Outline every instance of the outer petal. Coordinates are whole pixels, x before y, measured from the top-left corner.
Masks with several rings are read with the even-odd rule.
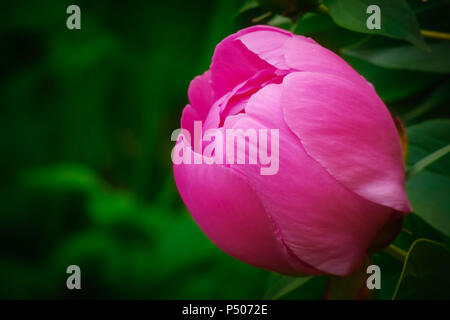
[[[342,78],[327,74],[303,72],[297,72],[284,77],[282,101],[285,119],[288,126],[302,142],[308,154],[322,165],[332,176],[349,189],[364,198],[379,204],[393,208],[398,211],[407,212],[411,210],[405,191],[404,183],[405,179],[402,152],[399,138],[392,118],[383,103],[369,85],[359,85]]]
[[[215,98],[218,99],[231,90],[240,83],[250,78],[259,71],[266,69],[275,69],[275,67],[258,56],[259,51],[253,52],[239,39],[254,32],[261,31],[270,32],[278,35],[281,37],[288,37],[290,33],[280,29],[268,26],[256,26],[247,28],[229,36],[219,43],[216,48],[213,56],[212,63],[210,68],[212,73],[212,86],[215,94]],[[267,53],[262,55],[267,57]]]
[[[194,121],[201,121],[202,119],[197,110],[192,107],[192,105],[187,104],[183,110],[181,120],[181,128],[188,130],[191,134],[192,136],[194,132]]]
[[[281,32],[277,29],[265,29],[257,30],[240,35],[237,39],[241,41],[248,49],[258,55],[263,60],[279,69],[289,69],[289,67],[286,63],[285,58],[285,51],[284,46],[287,40],[294,36],[293,35],[285,32]]]
[[[213,102],[213,92],[211,86],[211,72],[208,70],[203,74],[194,78],[191,82],[188,91],[188,97],[190,102],[192,106],[197,112],[197,113],[201,119],[205,119]]]
[[[230,255],[247,263],[263,268],[287,274],[296,274],[303,272],[318,274],[318,271],[305,265],[294,257],[280,240],[277,230],[255,193],[243,179],[232,170],[220,165],[182,165],[174,165],[174,176],[179,192],[189,211],[200,227],[205,233],[217,246]]]
[[[305,38],[300,36],[296,36],[285,42],[285,56],[287,65],[294,69],[301,71],[311,71],[339,75],[357,82],[365,82],[367,81],[352,68],[340,57],[331,51],[319,45],[313,40],[308,38],[309,41],[305,41]]]
[[[211,74],[209,70],[203,74],[194,78],[191,82],[188,91],[188,97],[191,104],[186,105],[183,111],[181,119],[181,128],[186,129],[191,132],[191,136],[193,133],[193,127],[194,121],[204,121],[206,118],[212,106],[213,102],[213,92],[211,86]]]
[[[250,98],[245,114],[225,122],[225,126],[244,129],[253,128],[270,128],[279,129],[280,142],[279,149],[280,160],[278,174],[266,176],[260,174],[259,167],[255,165],[231,165],[232,168],[247,178],[269,214],[278,227],[283,241],[300,260],[324,272],[340,275],[345,275],[355,270],[364,260],[371,242],[382,227],[392,216],[394,210],[373,203],[362,198],[350,191],[337,181],[304,151],[300,141],[286,125],[284,121],[281,107],[282,85],[272,84],[262,89]]]

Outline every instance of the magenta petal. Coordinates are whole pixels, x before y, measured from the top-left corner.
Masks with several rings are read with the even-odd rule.
[[[329,172],[332,177],[360,196],[371,201],[406,213],[411,210],[405,191],[404,182],[404,166],[400,141],[392,118],[384,104],[369,85],[358,85],[343,78],[328,74],[304,72],[296,72],[285,77],[283,84],[283,91],[282,100],[285,120],[290,129],[294,132],[303,144],[307,153]]]
[[[278,231],[254,192],[244,180],[229,168],[219,165],[174,165],[174,177],[181,196],[191,214],[205,234],[220,248],[227,253],[236,258],[252,265],[286,274],[298,274],[301,263],[292,257],[280,240],[278,235]],[[318,272],[305,266],[304,271],[311,273]]]
[[[274,67],[260,58],[254,53],[249,50],[241,41],[237,40],[238,36],[246,33],[248,29],[244,29],[244,30],[228,37],[218,44],[215,50],[210,68],[211,72],[212,85],[216,100],[233,89],[234,87],[250,78],[258,72],[264,69],[274,69]]]
[[[228,116],[236,114],[244,110],[246,102],[251,95],[263,86],[275,81],[281,81],[284,73],[280,71],[264,69],[258,72],[250,78],[234,87],[232,90],[214,102],[214,104],[210,107],[209,112],[204,120],[203,125],[204,132],[205,131],[212,128],[216,128],[222,125],[225,118]]]
[[[194,132],[194,121],[201,121],[201,118],[196,109],[194,109],[190,104],[186,105],[182,112],[181,123],[181,128],[189,131],[192,136]]]
[[[287,41],[285,45],[286,55],[286,62],[291,68],[301,71],[309,71],[320,72],[344,76],[358,82],[365,81],[363,77],[360,75],[352,68],[340,57],[333,52],[321,46],[311,39],[307,38],[306,42],[305,37],[297,36]]]
[[[289,69],[289,67],[286,63],[285,58],[285,51],[284,46],[287,40],[293,36],[289,34],[283,33],[269,29],[267,30],[261,30],[248,33],[242,35],[237,38],[251,51],[258,55],[263,60],[279,69]]]
[[[192,106],[197,112],[200,118],[201,119],[205,119],[213,102],[213,92],[211,86],[211,72],[208,70],[203,74],[194,78],[191,82],[188,91],[188,97],[190,102]]]
[[[278,174],[262,176],[257,165],[234,165],[230,167],[246,177],[258,196],[267,212],[278,227],[280,236],[283,242],[298,259],[324,272],[340,275],[345,275],[355,270],[364,261],[369,247],[376,234],[392,216],[394,210],[373,203],[362,198],[350,191],[337,181],[321,166],[307,154],[296,136],[285,124],[281,108],[282,92],[282,85],[268,85],[250,98],[245,116],[241,115],[233,121],[226,122],[226,125],[243,129],[264,127],[279,129],[280,141],[279,153],[280,159]]]

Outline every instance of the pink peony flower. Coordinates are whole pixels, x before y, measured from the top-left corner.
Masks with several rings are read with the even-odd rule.
[[[362,264],[372,243],[382,228],[411,210],[404,188],[405,173],[400,141],[391,115],[370,84],[337,55],[308,38],[269,26],[253,26],[231,35],[217,45],[209,71],[191,81],[188,93],[190,104],[184,108],[180,125],[194,136],[194,121],[201,121],[203,132],[209,129],[215,130],[260,128],[279,129],[279,168],[275,175],[262,175],[260,171],[261,164],[208,163],[174,164],[174,177],[181,196],[192,216],[204,232],[217,246],[230,255],[252,265],[285,274],[349,274]],[[197,158],[205,148],[205,141],[195,153]]]

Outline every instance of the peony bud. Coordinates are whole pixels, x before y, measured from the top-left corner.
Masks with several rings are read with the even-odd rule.
[[[411,210],[404,188],[405,173],[400,140],[392,117],[372,86],[337,55],[321,46],[311,39],[269,26],[256,26],[239,31],[217,44],[209,71],[191,81],[188,93],[190,104],[185,107],[181,120],[182,132],[174,150],[174,156],[183,153],[185,161],[174,163],[174,177],[181,196],[192,216],[209,238],[221,249],[232,256],[247,263],[284,274],[323,274],[348,275],[362,265],[378,233],[388,224]],[[247,145],[227,143],[242,136]],[[239,132],[231,139],[226,135],[230,132]],[[271,165],[273,170],[264,173],[263,169]],[[247,163],[242,163],[242,156],[247,157]]]

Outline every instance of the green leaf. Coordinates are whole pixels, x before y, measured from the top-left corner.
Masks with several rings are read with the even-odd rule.
[[[276,14],[267,22],[269,25],[273,26],[287,30],[291,30],[291,29],[293,25],[292,20],[284,16]]]
[[[407,181],[407,193],[412,205],[414,212],[435,228],[446,235],[450,236],[450,203],[449,198],[450,182],[449,178],[432,172],[424,171]]]
[[[434,162],[438,160],[445,155],[450,152],[450,144],[449,144],[444,147],[439,149],[431,154],[422,159],[413,165],[408,171],[408,177],[410,178],[426,168],[428,166]]]
[[[355,57],[345,56],[345,60],[368,81],[373,84],[378,94],[382,99],[384,101],[396,101],[405,98],[414,94],[421,90],[427,88],[441,76],[433,74],[403,70],[399,70],[387,69]]]
[[[431,240],[444,243],[447,245],[450,245],[449,239],[444,235],[434,228],[422,218],[418,215],[413,213],[405,215],[403,219],[403,226],[401,231],[396,238],[392,244],[406,251],[406,255],[408,250],[411,246],[414,241],[425,238]],[[400,275],[400,271],[399,269],[397,280]],[[403,265],[404,258],[402,262]],[[392,297],[392,294],[389,296]]]
[[[408,122],[416,119],[428,113],[434,109],[444,104],[448,104],[450,101],[450,79],[442,83],[434,89],[432,93],[428,94],[426,98],[416,107],[411,110],[405,114],[402,118],[405,122]],[[420,79],[422,77],[414,77],[414,82]],[[430,74],[423,74],[424,77]]]
[[[313,278],[312,276],[308,276],[294,277],[279,275],[281,274],[272,273],[269,279],[269,284],[263,299],[275,300],[280,298],[295,290],[303,285]]]
[[[308,12],[297,21],[297,22],[293,27],[293,33],[311,37],[320,44],[337,53],[342,47],[345,47],[355,43],[366,37],[366,35],[340,27],[334,23],[330,16],[325,14],[312,12]]]
[[[308,12],[299,19],[295,28],[294,33],[304,35],[309,35],[337,28],[337,27],[331,18],[327,15],[314,12]]]
[[[450,269],[450,252],[446,246],[440,243],[425,239],[419,239],[412,244],[404,263],[402,272],[394,294],[392,299],[450,299],[450,276],[448,272]]]
[[[450,157],[447,155],[432,163],[419,173],[410,178],[406,184],[407,193],[415,213],[436,229],[445,234],[450,236],[450,199],[447,194],[450,189]],[[409,152],[408,165],[410,167],[425,157],[446,146],[450,143],[450,119],[435,120],[427,121],[421,124],[409,127],[407,131],[409,139]]]
[[[387,68],[437,73],[442,74],[450,73],[450,59],[448,59],[450,52],[450,43],[446,42],[439,43],[433,43],[429,45],[431,51],[425,51],[413,46],[403,45],[398,46],[379,47],[379,45],[365,43],[364,45],[356,47],[342,49],[342,53],[346,55],[359,58],[370,62],[376,65]]]
[[[398,0],[394,1],[390,0],[325,0],[324,3],[327,7],[331,16],[336,23],[341,26],[350,30],[364,33],[381,35],[393,38],[405,40],[413,44],[422,49],[427,49],[427,46],[420,33],[420,29],[414,13],[405,0]],[[381,25],[381,29],[368,29],[366,23],[369,16],[366,11],[369,5],[377,5],[380,7]]]
[[[406,129],[408,140],[408,152],[407,167],[409,168],[419,161],[435,151],[444,147],[450,144],[450,119],[431,119],[415,125],[409,126]],[[430,171],[442,175],[444,175],[450,178],[450,156],[444,156],[426,168],[426,171]]]

